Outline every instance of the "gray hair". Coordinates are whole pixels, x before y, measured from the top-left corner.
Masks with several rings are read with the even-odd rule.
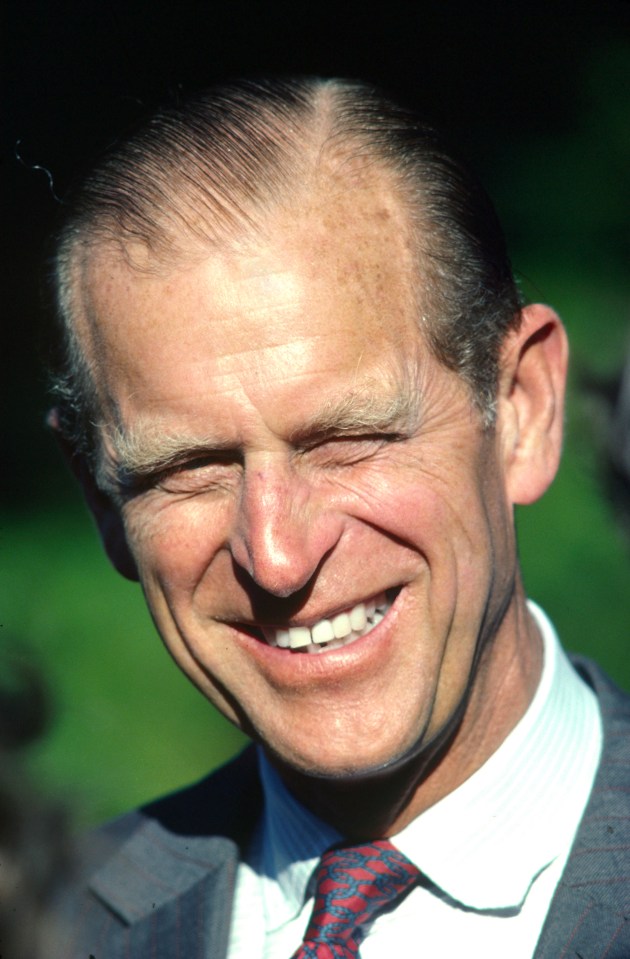
[[[445,150],[437,134],[410,111],[390,102],[370,86],[351,81],[299,78],[281,80],[244,81],[218,87],[155,113],[139,131],[113,149],[68,198],[66,220],[58,239],[55,272],[56,299],[64,333],[65,354],[52,383],[60,428],[75,448],[89,454],[94,451],[98,408],[88,361],[77,338],[73,305],[73,266],[103,245],[114,245],[135,269],[143,268],[131,250],[145,249],[152,263],[168,264],[190,252],[191,244],[200,248],[250,234],[261,226],[265,212],[289,199],[322,170],[339,172],[358,166],[388,178],[409,216],[423,272],[423,284],[430,311],[422,330],[438,361],[459,374],[467,384],[487,426],[493,423],[500,348],[507,331],[519,323],[520,305],[503,234],[489,198],[474,176]]]

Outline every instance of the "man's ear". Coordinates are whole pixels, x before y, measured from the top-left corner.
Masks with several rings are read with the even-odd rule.
[[[111,563],[122,576],[133,581],[139,580],[136,564],[128,546],[124,526],[120,512],[110,498],[99,488],[85,455],[76,451],[72,444],[64,437],[59,427],[59,418],[57,410],[53,409],[48,414],[47,421],[53,432],[66,461],[80,484],[87,504],[93,515],[97,525],[105,551]]]
[[[561,320],[551,308],[535,303],[523,309],[519,329],[509,332],[501,351],[497,421],[504,457],[507,495],[512,503],[524,505],[536,501],[547,489],[556,475],[560,460],[562,445],[565,389],[568,358],[568,342]]]

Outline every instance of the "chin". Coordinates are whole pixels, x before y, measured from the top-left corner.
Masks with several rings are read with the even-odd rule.
[[[344,750],[329,750],[324,753],[320,750],[315,754],[308,750],[275,751],[264,744],[265,750],[274,764],[290,774],[304,778],[342,782],[355,783],[385,778],[389,775],[413,763],[421,765],[424,749],[421,742],[415,741],[410,747],[373,749],[361,751],[355,748]]]
[[[356,748],[315,753],[306,749],[289,753],[275,752],[265,745],[268,757],[281,772],[288,783],[294,783],[299,794],[307,782],[318,783],[325,789],[326,782],[333,786],[347,787],[351,792],[354,785],[388,790],[400,788],[404,791],[424,780],[441,760],[456,734],[460,717],[454,716],[451,723],[432,736],[428,736],[426,728],[403,744],[393,743],[381,744],[381,748],[365,750],[361,755]]]

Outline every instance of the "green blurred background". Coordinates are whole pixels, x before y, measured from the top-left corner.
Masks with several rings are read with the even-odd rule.
[[[5,362],[3,378],[8,400],[4,446],[0,643],[37,665],[48,680],[55,705],[55,721],[48,735],[31,750],[29,760],[42,787],[68,798],[80,824],[92,823],[204,774],[239,748],[243,738],[222,721],[178,673],[154,633],[138,587],[119,579],[106,563],[90,521],[44,427],[46,361],[53,340],[45,292],[46,237],[54,227],[61,197],[72,177],[143,110],[174,89],[191,89],[225,75],[291,71],[366,77],[419,106],[473,163],[496,201],[507,232],[516,270],[526,297],[551,302],[566,320],[573,351],[565,459],[556,484],[542,502],[520,512],[517,518],[527,589],[553,618],[567,647],[594,657],[629,690],[630,544],[606,484],[607,394],[621,368],[630,330],[629,212],[630,200],[630,5],[622,0],[592,4],[389,3],[386,10],[366,11],[362,5],[233,2],[162,4],[10,2],[4,35],[8,116],[3,142]],[[41,166],[54,176],[54,192]]]

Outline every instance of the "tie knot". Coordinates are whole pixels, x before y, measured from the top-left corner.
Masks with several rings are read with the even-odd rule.
[[[322,855],[316,874],[315,904],[302,949],[296,953],[295,959],[330,959],[338,957],[346,959],[356,956],[360,942],[360,927],[373,918],[378,911],[399,898],[412,886],[419,876],[419,870],[387,840],[377,840],[366,844],[329,849]]]

